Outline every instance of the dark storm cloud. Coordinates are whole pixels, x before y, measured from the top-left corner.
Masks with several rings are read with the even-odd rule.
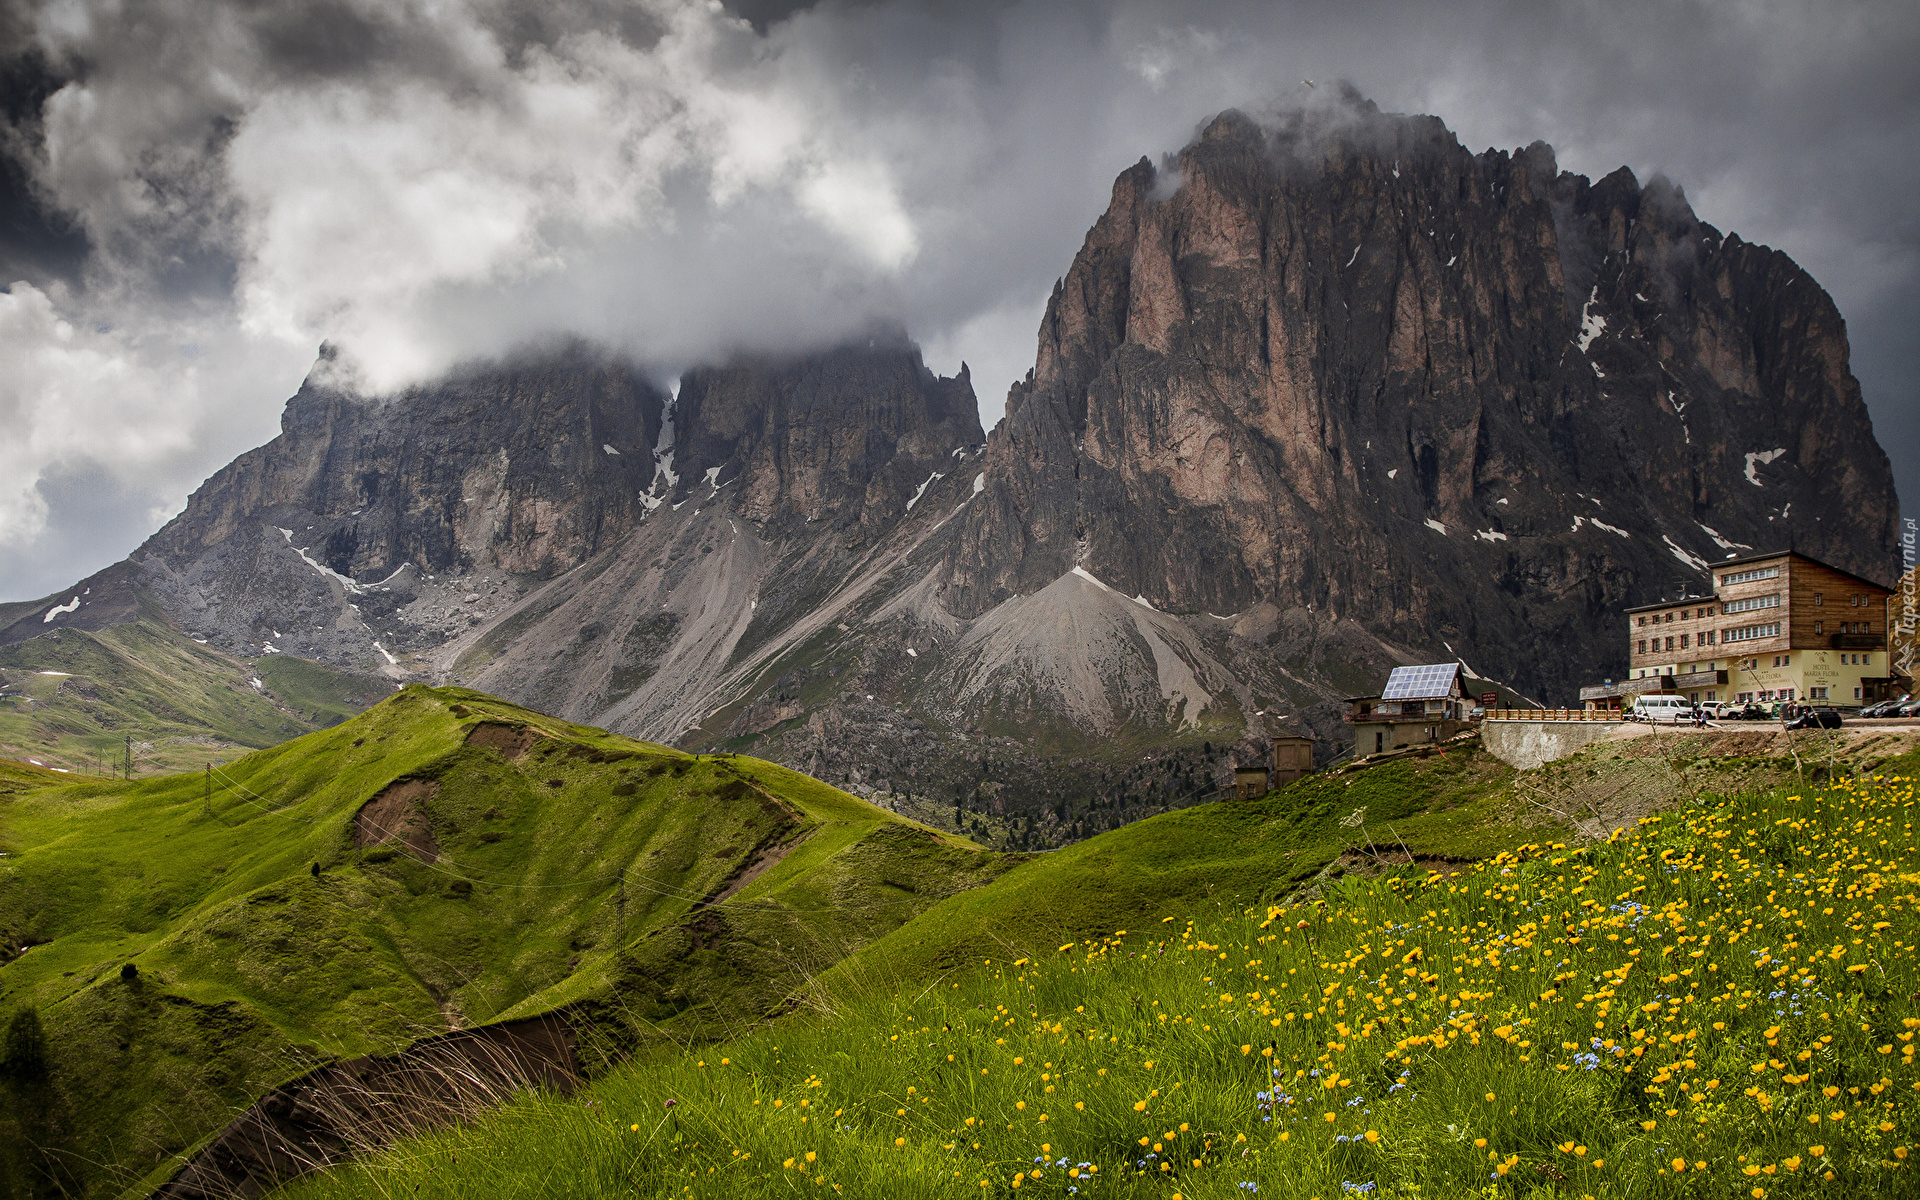
[[[989,420],[1031,359],[1040,306],[1127,163],[1176,150],[1204,118],[1229,105],[1261,110],[1347,78],[1387,110],[1437,113],[1471,149],[1552,142],[1563,167],[1598,177],[1620,165],[1673,180],[1704,221],[1789,252],[1831,290],[1852,324],[1856,368],[1906,495],[1920,495],[1915,315],[1920,312],[1919,123],[1920,7],[1901,3],[1506,3],[1478,0],[1425,3],[836,3],[480,0],[437,5],[349,0],[120,5],[67,0],[0,11],[0,77],[12,187],[0,202],[0,260],[22,284],[0,295],[0,351],[22,366],[0,382],[0,595],[38,595],[122,554],[237,448],[265,439],[322,337],[345,345],[371,387],[390,387],[531,337],[578,332],[620,345],[666,374],[738,348],[798,348],[885,320],[904,323],[944,371],[968,359]],[[88,472],[102,481],[84,506],[69,481]]]

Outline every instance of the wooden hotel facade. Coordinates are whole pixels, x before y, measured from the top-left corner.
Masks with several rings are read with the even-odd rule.
[[[1586,707],[1624,707],[1639,693],[1676,693],[1698,703],[1715,701],[1756,702],[1795,701],[1814,705],[1856,706],[1882,697],[1891,681],[1888,663],[1889,588],[1791,551],[1728,560],[1713,566],[1713,593],[1625,609],[1630,668],[1626,679],[1580,690]]]

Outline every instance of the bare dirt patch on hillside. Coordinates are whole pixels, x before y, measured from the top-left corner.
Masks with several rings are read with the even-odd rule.
[[[388,841],[397,841],[411,854],[422,862],[431,863],[438,861],[437,842],[423,807],[424,802],[438,794],[440,785],[435,780],[409,779],[392,782],[358,811],[355,818],[354,835],[356,846],[362,848],[376,846]]]
[[[523,755],[536,739],[536,733],[527,726],[493,722],[481,722],[472,728],[466,739],[468,745],[483,748],[495,749],[509,759],[517,759]]]

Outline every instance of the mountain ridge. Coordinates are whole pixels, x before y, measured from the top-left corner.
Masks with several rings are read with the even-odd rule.
[[[637,370],[583,345],[464,372],[381,403],[330,393],[321,371],[289,406],[283,437],[214,477],[180,517],[55,621],[98,622],[146,604],[233,653],[295,653],[392,679],[464,682],[577,719],[687,746],[755,751],[875,796],[1002,820],[1008,844],[1052,845],[1206,794],[1275,727],[1340,741],[1339,697],[1367,692],[1390,665],[1455,658],[1527,696],[1564,703],[1578,684],[1625,669],[1614,614],[1657,591],[1701,584],[1712,560],[1784,542],[1871,578],[1894,552],[1891,474],[1846,363],[1845,323],[1823,290],[1785,256],[1701,223],[1676,187],[1620,169],[1596,182],[1559,170],[1549,146],[1469,154],[1438,118],[1389,115],[1348,90],[1312,110],[1213,118],[1174,161],[1130,166],[1049,300],[1030,372],[990,435],[981,432],[969,377],[936,378],[897,330],[807,355],[749,356],[687,372],[672,396]],[[38,635],[42,606],[16,608],[0,642]]]

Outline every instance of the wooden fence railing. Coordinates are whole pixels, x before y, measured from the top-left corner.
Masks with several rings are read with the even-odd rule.
[[[1621,721],[1623,717],[1619,710],[1594,709],[1490,709],[1485,712],[1485,720],[1539,721]]]

